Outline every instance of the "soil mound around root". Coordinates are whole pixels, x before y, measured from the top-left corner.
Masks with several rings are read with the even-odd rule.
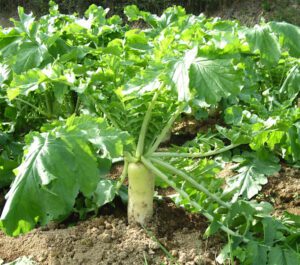
[[[39,264],[44,265],[74,265],[87,264],[91,265],[126,264],[138,265],[145,264],[184,264],[188,265],[197,264],[215,264],[215,256],[220,250],[223,244],[221,239],[217,237],[212,237],[208,240],[202,238],[203,234],[207,226],[206,220],[200,215],[186,213],[183,209],[176,208],[174,204],[167,200],[156,203],[156,212],[152,222],[146,230],[140,227],[128,225],[124,214],[105,215],[77,223],[75,226],[62,228],[61,225],[51,225],[43,229],[39,228],[25,235],[15,238],[5,236],[2,232],[0,235],[0,257],[6,262],[12,261],[21,256],[29,256]],[[173,256],[173,262],[162,249],[158,241],[168,250],[169,254]]]

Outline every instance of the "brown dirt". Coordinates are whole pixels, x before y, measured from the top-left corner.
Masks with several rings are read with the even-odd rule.
[[[247,25],[253,25],[259,22],[262,17],[266,17],[268,13],[263,11],[262,7],[262,1],[254,0],[243,1],[235,0],[237,1],[233,1],[230,5],[228,5],[223,8],[218,9],[208,15],[212,16],[216,16],[220,17],[224,19],[236,19]]]
[[[118,180],[122,173],[123,169],[123,162],[119,162],[121,163],[117,163],[113,164],[113,165],[109,174],[109,178],[114,180]]]
[[[206,228],[206,222],[204,218],[198,215],[192,214],[188,214],[182,209],[176,208],[172,202],[165,200],[156,203],[156,210],[153,222],[147,229],[148,233],[142,228],[128,225],[126,222],[126,213],[113,213],[113,215],[104,215],[81,222],[71,227],[63,227],[63,225],[50,225],[46,228],[40,228],[20,237],[12,238],[0,233],[0,258],[6,262],[14,260],[22,255],[30,256],[41,265],[51,265],[104,264],[130,264],[135,265],[145,264],[145,258],[149,264],[184,264],[188,265],[197,264],[217,264],[214,262],[216,253],[219,253],[222,243],[221,239],[217,237],[213,237],[208,240],[201,238]],[[162,250],[157,241],[152,239],[150,233],[155,236],[174,258],[173,263]]]
[[[224,19],[235,19],[248,26],[252,26],[259,23],[263,19],[266,21],[285,21],[296,25],[300,25],[299,13],[300,9],[300,2],[297,0],[235,0],[233,1],[224,1],[225,4],[214,10],[208,12],[208,15],[215,17],[215,16],[220,17]]]
[[[300,169],[292,168],[282,164],[282,168],[278,175],[273,176],[268,179],[268,183],[264,186],[259,196],[259,200],[264,200],[272,203],[275,209],[275,215],[279,216],[285,211],[295,214],[300,215]]]

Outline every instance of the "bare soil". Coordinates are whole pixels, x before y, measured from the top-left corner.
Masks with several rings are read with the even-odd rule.
[[[273,176],[268,179],[268,183],[264,186],[260,194],[259,199],[270,202],[274,206],[275,210],[275,215],[280,216],[285,211],[289,212],[293,214],[300,215],[300,170],[286,166],[287,165],[282,165],[282,168],[278,175]]]
[[[214,10],[210,10],[206,15],[220,17],[224,19],[232,19],[239,20],[243,24],[250,26],[257,24],[262,20],[269,21],[284,21],[300,26],[300,19],[299,15],[300,9],[300,4],[299,0],[234,0],[232,1],[224,1],[224,5]]]
[[[156,203],[156,211],[152,224],[145,229],[140,227],[127,225],[125,209],[122,212],[115,210],[112,214],[95,217],[78,223],[74,226],[52,224],[45,228],[40,228],[20,237],[12,238],[0,233],[0,258],[6,262],[14,260],[23,255],[30,256],[41,265],[49,265],[110,264],[169,264],[215,264],[214,259],[223,244],[220,237],[213,237],[208,240],[202,236],[207,226],[206,220],[200,215],[187,213],[182,209],[176,208],[172,202],[165,200]],[[158,241],[167,249],[173,258],[167,257],[160,246]]]

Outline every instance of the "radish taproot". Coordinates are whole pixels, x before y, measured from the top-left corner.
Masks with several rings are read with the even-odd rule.
[[[153,214],[153,206],[154,184],[154,175],[141,163],[129,163],[128,170],[128,178],[129,182],[128,195],[129,200],[128,203],[128,221],[131,223],[138,223],[143,225],[148,222],[151,218]]]

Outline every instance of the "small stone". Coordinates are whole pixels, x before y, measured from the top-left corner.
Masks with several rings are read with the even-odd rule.
[[[97,233],[98,231],[99,230],[95,227],[91,228],[91,230],[92,233]]]
[[[189,260],[194,260],[196,256],[196,250],[195,249],[191,249],[189,253]]]
[[[156,250],[160,248],[159,244],[157,242],[153,241],[149,243],[149,248],[153,250]]]
[[[98,225],[96,226],[103,224],[104,224],[105,220],[104,220],[103,216],[100,216],[99,218],[95,220],[95,223]]]
[[[106,233],[103,233],[100,238],[101,238],[101,240],[105,243],[110,243],[112,240],[110,235]]]
[[[99,231],[103,231],[105,228],[105,226],[104,225],[100,225],[98,228]]]
[[[185,264],[187,265],[195,265],[195,262],[194,261],[190,261]]]
[[[198,265],[196,264],[201,264],[202,262],[201,256],[196,256],[194,260],[195,264]]]
[[[42,262],[46,260],[47,256],[43,254],[39,256],[38,255],[37,260],[38,262]]]
[[[119,254],[119,258],[121,259],[125,259],[128,255],[125,251],[121,251]]]
[[[186,253],[180,253],[179,256],[178,262],[181,263],[186,264],[187,260],[187,257]]]
[[[60,251],[56,249],[52,249],[50,253],[51,256],[54,257],[58,257],[60,253]]]
[[[81,242],[84,246],[91,247],[92,247],[94,243],[93,243],[92,239],[89,238],[85,238],[81,240]]]
[[[114,226],[118,224],[118,219],[114,219],[113,218],[112,223]]]
[[[188,233],[189,231],[190,230],[186,227],[185,226],[182,230],[183,233]]]
[[[115,218],[113,217],[115,216],[109,215],[107,219],[109,222],[113,222],[111,221]]]
[[[178,250],[174,249],[175,250],[171,250],[170,253],[173,257],[178,257]]]
[[[105,228],[108,229],[112,229],[113,228],[112,224],[108,223],[105,223]]]
[[[156,253],[151,249],[149,249],[148,252],[150,255],[154,255]]]

